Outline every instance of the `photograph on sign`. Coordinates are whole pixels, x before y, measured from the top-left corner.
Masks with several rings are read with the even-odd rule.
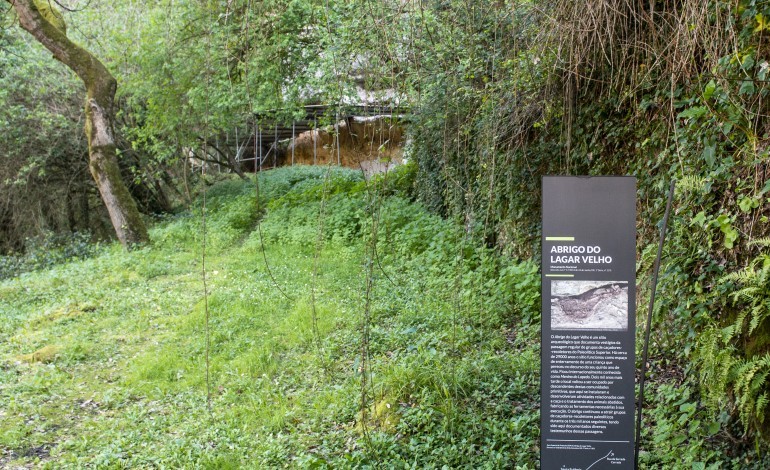
[[[587,281],[560,280],[551,282],[551,328],[555,330],[605,330],[626,331],[628,327],[628,283],[624,281]]]

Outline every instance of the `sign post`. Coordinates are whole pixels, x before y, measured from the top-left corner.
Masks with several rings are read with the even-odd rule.
[[[541,468],[545,470],[634,469],[635,278],[636,180],[632,177],[556,177],[542,177],[542,336],[541,379]]]

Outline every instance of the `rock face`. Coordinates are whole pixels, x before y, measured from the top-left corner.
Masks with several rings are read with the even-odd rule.
[[[392,118],[388,116],[375,116],[368,118],[353,118],[338,122],[339,136],[339,160],[341,165],[346,167],[359,168],[363,162],[381,161],[400,162],[402,155],[403,128]],[[293,150],[295,164],[320,164],[337,163],[337,143],[333,127],[313,130],[299,134],[294,141],[284,151],[284,164],[290,164]]]
[[[622,331],[628,328],[628,282],[588,281],[553,281],[551,291],[551,325],[552,329],[568,330],[572,329],[587,330],[617,330]]]

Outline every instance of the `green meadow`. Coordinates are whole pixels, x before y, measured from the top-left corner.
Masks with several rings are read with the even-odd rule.
[[[275,170],[259,175],[259,202],[254,180],[219,179],[190,208],[153,224],[152,245],[127,252],[117,245],[96,246],[90,256],[15,276],[0,283],[0,463],[2,467],[77,468],[539,468],[539,277],[535,264],[514,262],[481,245],[474,230],[430,214],[409,196],[415,168],[407,167],[368,182],[351,170],[299,167]],[[716,468],[725,462],[709,440],[720,424],[701,421],[696,397],[662,379],[652,385],[654,436],[642,458],[655,465],[686,460],[686,468]]]

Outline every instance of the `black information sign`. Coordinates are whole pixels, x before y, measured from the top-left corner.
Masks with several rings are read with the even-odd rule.
[[[543,219],[542,260],[541,464],[543,470],[632,469],[634,464],[634,396],[636,183],[634,177],[543,177],[542,215]]]

